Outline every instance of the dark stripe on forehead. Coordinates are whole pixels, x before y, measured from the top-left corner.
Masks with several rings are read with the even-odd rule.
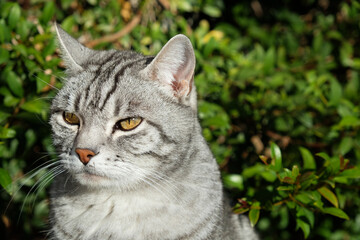
[[[103,82],[107,79],[109,79],[110,75],[115,67],[115,66],[120,64],[119,61],[113,61],[111,65],[106,68],[105,67],[101,65],[95,73],[94,77],[91,79],[89,85],[87,86],[84,100],[87,105],[87,106],[92,105],[92,108],[98,106],[100,98],[101,98],[100,91],[95,91],[95,93],[98,92],[100,93],[89,98],[89,93],[92,87],[96,89],[101,89],[103,85]],[[103,81],[96,81],[96,79],[100,79]]]
[[[97,69],[94,71],[89,71],[89,69],[86,69],[86,71],[90,72],[93,74],[93,78],[89,81],[89,83],[86,88],[85,93],[84,101],[86,102],[86,101],[89,97],[89,95],[90,89],[93,84],[95,81],[95,79],[99,78],[103,73],[104,71],[103,67],[106,62],[110,62],[114,60],[112,59],[117,59],[119,54],[118,53],[120,52],[116,51],[115,51],[106,58],[102,59],[104,60],[95,64],[96,66],[97,64]],[[111,64],[112,65],[106,69],[105,70],[110,69],[111,66],[112,67],[113,68],[115,64],[119,64],[119,61],[115,61],[115,62]]]
[[[122,77],[126,70],[130,68],[139,62],[144,61],[144,58],[141,58],[127,64],[120,69],[114,76],[113,81],[113,85],[109,92],[107,93],[102,105],[100,108],[101,112],[102,111],[107,102],[110,97],[115,91],[117,88],[119,82],[119,78]]]
[[[85,67],[84,71],[89,73],[93,76],[91,80],[89,80],[89,82],[84,91],[80,93],[79,94],[75,99],[73,103],[75,111],[79,111],[81,99],[81,95],[82,97],[84,92],[85,93],[84,100],[85,104],[88,101],[85,101],[89,98],[89,94],[91,87],[95,82],[96,79],[101,77],[102,74],[109,71],[109,75],[112,72],[115,67],[115,66],[120,64],[120,62],[128,61],[132,57],[121,52],[119,51],[108,52],[110,53],[103,55],[100,52],[94,55],[92,59],[89,59],[89,63],[88,64],[83,67]],[[110,66],[106,66],[106,63],[111,63]],[[90,66],[96,67],[93,69]],[[104,79],[104,77],[101,78]]]
[[[102,66],[107,62],[111,62],[116,56],[117,58],[118,53],[119,52],[115,51],[111,53],[110,53],[106,56],[101,56],[101,52],[100,52],[96,54],[90,59],[87,60],[89,61],[84,67],[85,69],[83,70],[90,72],[98,72],[102,70]],[[97,66],[96,70],[91,70],[91,66]],[[96,75],[98,75],[97,73]]]
[[[97,77],[101,74],[101,66],[99,66],[95,72],[92,73],[94,74],[92,79],[89,82],[86,88],[85,93],[84,101],[86,102],[86,99],[88,99],[90,88],[93,83]]]
[[[79,111],[79,107],[81,95],[79,94],[78,94],[75,99],[74,104],[73,102],[74,106],[75,112],[78,112]]]
[[[101,63],[98,64],[101,65],[102,65],[106,63],[107,62],[115,60],[115,58],[118,58],[118,56],[117,56],[119,52],[118,51],[114,51],[114,52],[110,54],[107,58],[103,58]]]
[[[121,99],[117,99],[116,101],[115,108],[113,116],[118,116],[119,115],[122,103],[120,100]]]

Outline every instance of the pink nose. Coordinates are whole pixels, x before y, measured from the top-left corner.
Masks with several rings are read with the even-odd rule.
[[[94,152],[88,149],[86,149],[76,148],[75,152],[77,153],[79,157],[81,162],[85,165],[87,165],[91,158],[96,155]]]

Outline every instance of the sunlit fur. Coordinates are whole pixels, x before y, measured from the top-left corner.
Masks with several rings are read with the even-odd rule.
[[[232,214],[228,203],[224,196],[218,167],[214,158],[201,134],[201,128],[197,119],[196,94],[193,78],[195,59],[190,41],[184,35],[174,36],[155,58],[128,51],[94,51],[83,47],[56,25],[59,41],[67,67],[68,80],[53,101],[51,119],[54,145],[60,153],[59,156],[63,172],[55,178],[51,191],[51,214],[50,219],[52,226],[49,236],[53,239],[117,239],[257,239],[246,218],[240,218]],[[118,121],[131,117],[142,117],[142,122],[131,131],[122,131],[114,127]],[[86,165],[81,162],[75,151],[76,147],[89,149],[96,153]],[[64,111],[76,114],[80,120],[80,125],[69,125],[62,117]]]

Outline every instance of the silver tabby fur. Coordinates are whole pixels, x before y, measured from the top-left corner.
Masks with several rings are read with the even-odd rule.
[[[197,116],[196,90],[193,81],[195,58],[192,46],[188,38],[182,35],[177,35],[169,41],[155,58],[128,51],[94,51],[83,46],[56,25],[58,40],[67,68],[67,81],[53,101],[51,111],[51,122],[53,133],[53,142],[59,153],[59,161],[64,172],[56,177],[51,189],[50,239],[63,240],[113,240],[202,239],[258,239],[246,218],[232,214],[231,209],[223,193],[223,188],[217,164],[202,135]],[[123,131],[113,128],[118,120],[140,116],[143,120],[139,126],[130,131]],[[86,166],[82,163],[75,151],[76,148],[90,149],[96,154]],[[80,120],[80,125],[68,125],[63,118],[64,111],[76,114]]]

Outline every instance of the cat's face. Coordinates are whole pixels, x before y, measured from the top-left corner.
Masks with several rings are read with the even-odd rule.
[[[193,83],[193,75],[195,60],[192,48],[188,39],[183,36],[178,36],[172,39],[154,59],[131,52],[103,51],[94,51],[84,47],[57,26],[57,31],[60,44],[68,70],[68,79],[64,86],[59,92],[53,102],[52,107],[51,123],[53,132],[53,141],[58,151],[62,165],[75,180],[84,185],[91,187],[118,187],[125,190],[148,184],[154,185],[164,177],[170,174],[184,164],[180,161],[186,154],[196,119],[196,99]]]

